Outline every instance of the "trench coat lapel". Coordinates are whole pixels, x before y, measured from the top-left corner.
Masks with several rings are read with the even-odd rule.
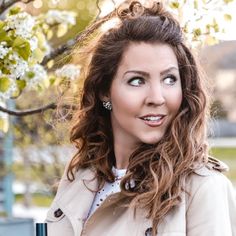
[[[98,182],[93,171],[89,169],[85,169],[78,172],[74,181],[70,183],[57,200],[57,204],[63,212],[69,219],[72,225],[74,231],[74,235],[80,235],[82,231],[83,225],[88,215],[89,211],[94,199],[95,193],[98,187]]]

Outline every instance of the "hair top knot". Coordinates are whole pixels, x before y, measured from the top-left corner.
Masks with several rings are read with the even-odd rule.
[[[162,3],[157,1],[153,2],[153,4],[150,8],[146,7],[143,5],[138,1],[132,1],[131,3],[127,3],[121,4],[121,6],[117,9],[117,13],[118,17],[122,20],[130,19],[134,19],[139,17],[142,16],[155,16],[164,17],[168,16],[168,14],[165,10]]]
[[[138,1],[134,1],[129,4],[128,3],[124,4],[123,4],[118,8],[117,13],[118,16],[121,20],[130,19],[136,18],[142,15],[143,15],[144,11],[144,6]]]

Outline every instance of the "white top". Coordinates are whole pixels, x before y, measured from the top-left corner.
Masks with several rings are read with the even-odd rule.
[[[126,173],[126,169],[117,169],[114,167],[113,166],[112,170],[115,176],[115,181],[112,183],[105,182],[104,186],[101,190],[96,193],[94,200],[89,212],[88,217],[94,213],[95,211],[103,202],[108,196],[115,193],[120,192],[120,183],[122,178],[125,174]]]

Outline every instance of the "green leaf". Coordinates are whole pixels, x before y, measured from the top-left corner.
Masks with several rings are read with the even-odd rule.
[[[10,74],[10,70],[4,67],[3,69],[2,67],[2,73],[7,75]]]
[[[52,39],[53,35],[53,31],[52,30],[48,30],[46,36],[47,34],[47,40],[48,40]]]
[[[51,76],[50,78],[49,76],[49,81],[51,86],[55,84],[54,83],[56,82],[56,77],[55,76]]]
[[[0,20],[0,30],[4,28],[3,27],[5,26],[5,23],[4,22]]]
[[[7,35],[6,31],[2,30],[0,30],[0,43],[2,41],[6,41],[4,40]]]
[[[45,35],[41,32],[36,32],[35,35],[37,37],[38,41],[39,47],[42,47],[44,44],[46,39]]]
[[[45,54],[41,49],[38,48],[34,50],[32,54],[33,58],[37,59],[36,60],[36,62],[40,62],[38,63],[42,62],[43,58],[44,58]]]
[[[61,37],[65,35],[68,31],[68,26],[65,24],[61,24],[58,26],[57,33],[57,37]]]
[[[23,90],[26,86],[26,81],[24,80],[16,80],[17,85],[18,89]]]
[[[212,28],[213,28],[215,32],[219,32],[219,26],[215,19],[213,21]]]
[[[197,29],[194,29],[193,33],[194,37],[197,37],[201,35],[202,33],[200,28],[195,28]]]
[[[14,41],[12,46],[14,50],[18,52],[19,56],[21,56],[24,60],[28,60],[28,59],[31,54],[31,52],[30,45],[28,41],[20,37],[17,37]]]
[[[180,4],[179,3],[178,1],[173,1],[170,3],[170,7],[174,9],[178,9]]]
[[[21,12],[21,8],[19,7],[14,7],[10,9],[9,14],[10,15],[15,15]]]
[[[54,66],[55,62],[53,59],[51,60],[47,63],[47,68],[50,69]]]
[[[229,3],[235,1],[233,0],[224,0],[224,3],[228,4]]]
[[[0,130],[1,130],[5,133],[8,131],[9,127],[9,123],[8,119],[4,119],[0,118]]]
[[[17,99],[21,94],[22,90],[20,90],[17,86],[17,88],[13,93],[12,95],[11,93],[11,99]]]
[[[211,25],[209,24],[207,24],[206,27],[207,30],[209,31],[211,27]]]
[[[20,47],[24,46],[24,45],[27,41],[24,39],[20,37],[18,37],[14,40],[13,45],[13,47]]]
[[[46,81],[45,79],[41,85],[43,89],[49,88],[51,86],[50,81],[47,77]]]
[[[7,91],[10,86],[10,82],[9,78],[5,77],[1,77],[3,78],[0,78],[0,91],[4,93],[5,92]]]
[[[183,27],[183,31],[184,33],[188,33],[189,32],[188,27],[188,25],[186,23]]]
[[[8,35],[6,31],[2,29],[0,29],[0,42],[5,41],[10,41],[11,39]]]
[[[198,9],[198,0],[194,0],[194,9]]]
[[[231,21],[232,20],[232,16],[230,14],[226,14],[225,13],[224,18],[226,21]]]
[[[31,79],[35,76],[35,73],[31,71],[30,70],[27,74],[27,76],[30,80]]]

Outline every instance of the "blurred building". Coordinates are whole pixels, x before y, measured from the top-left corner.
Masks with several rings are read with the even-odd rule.
[[[203,48],[200,54],[201,59],[201,63],[209,78],[210,84],[213,88],[213,95],[212,100],[214,101],[212,107],[212,112],[211,112],[213,119],[211,122],[210,129],[209,133],[210,133],[212,137],[236,137],[236,75],[236,41],[225,41],[216,45]]]
[[[202,64],[208,75],[214,88],[214,92],[213,94],[216,107],[213,114],[217,118],[225,119],[231,122],[236,122],[236,105],[235,101],[236,97],[236,41],[225,41],[216,45],[203,48],[201,52],[201,60]]]

